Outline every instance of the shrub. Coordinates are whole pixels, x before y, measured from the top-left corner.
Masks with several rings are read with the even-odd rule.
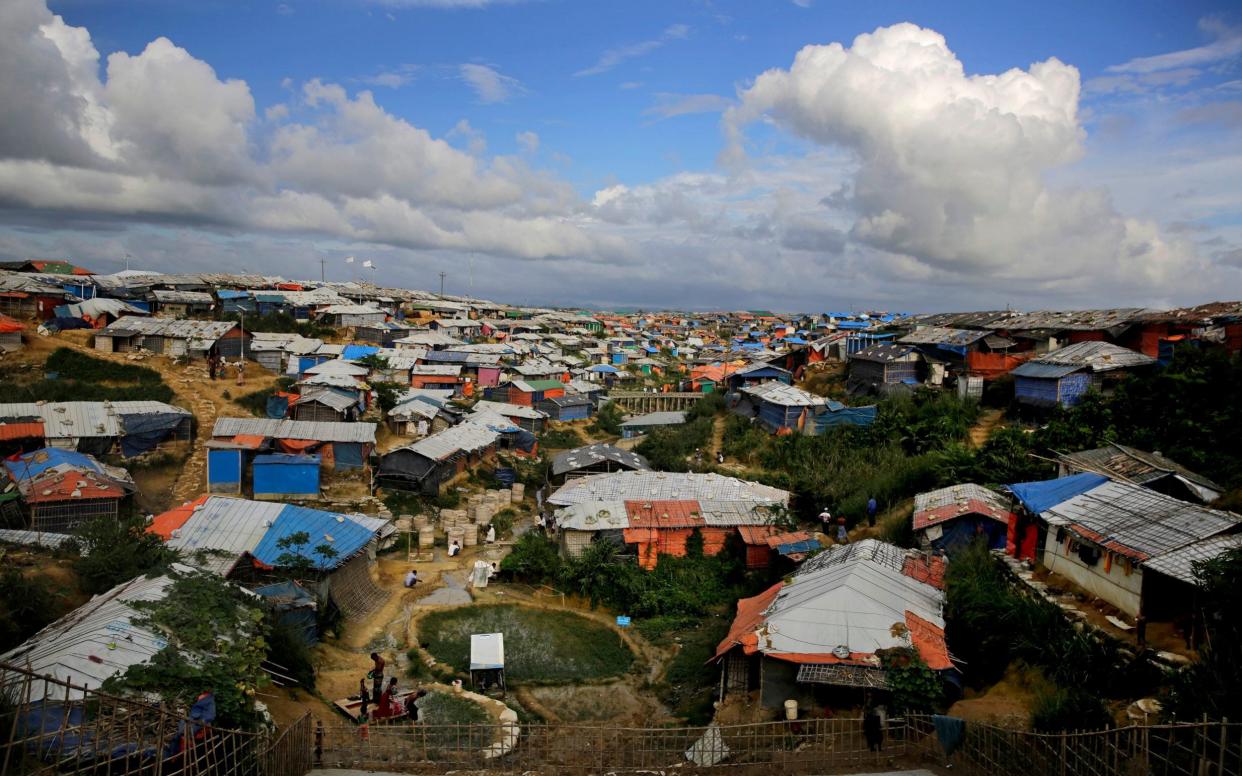
[[[623,419],[623,412],[615,402],[607,402],[602,405],[596,413],[590,427],[591,433],[619,436],[621,432],[620,425]]]
[[[66,347],[61,347],[54,351],[46,361],[46,371],[58,373],[61,377],[86,382],[105,382],[157,384],[162,382],[161,375],[156,370],[140,365],[118,363],[88,355]]]
[[[501,570],[529,583],[538,584],[558,579],[561,569],[561,560],[555,543],[540,532],[528,532],[520,537],[509,554],[501,562]]]
[[[93,595],[105,592],[119,584],[141,575],[163,572],[178,557],[176,551],[167,547],[159,537],[146,531],[145,522],[137,518],[122,518],[100,517],[85,523],[77,532],[77,543],[89,549],[89,553],[78,557],[74,563],[74,569],[79,576],[83,591]]]
[[[1098,730],[1111,727],[1113,720],[1107,709],[1096,695],[1079,688],[1060,688],[1040,694],[1037,698],[1031,716],[1031,725],[1036,732],[1051,733],[1082,730]]]
[[[15,568],[9,567],[0,571],[0,653],[20,644],[55,619],[57,610],[55,597],[46,582],[37,578],[28,578]]]
[[[581,435],[573,428],[548,430],[539,437],[540,446],[546,449],[572,449],[583,445],[584,441]]]

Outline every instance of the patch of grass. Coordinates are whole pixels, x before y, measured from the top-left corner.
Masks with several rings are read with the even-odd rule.
[[[470,634],[499,632],[504,634],[507,679],[512,682],[562,683],[617,677],[629,670],[634,657],[619,635],[607,627],[570,612],[550,611],[511,605],[466,607],[430,613],[420,621],[420,634],[428,649],[437,659],[463,672],[468,671]]]
[[[419,734],[426,737],[426,744],[430,750],[441,749],[453,752],[474,751],[490,745],[496,736],[496,726],[487,724],[491,720],[485,709],[478,704],[458,695],[437,691],[432,691],[418,701],[420,716]],[[462,726],[458,727],[444,727],[440,726]]]
[[[576,429],[557,429],[546,431],[539,439],[540,446],[545,449],[571,449],[584,445],[584,440]]]
[[[707,724],[712,719],[719,667],[707,662],[714,654],[718,644],[728,634],[729,620],[718,615],[697,621],[696,627],[666,630],[664,637],[681,645],[668,667],[664,680],[657,689],[658,696],[675,714],[684,718],[692,725]]]
[[[110,382],[156,384],[162,383],[161,375],[155,370],[147,367],[131,364],[122,364],[94,357],[68,348],[62,347],[54,351],[47,360],[45,369],[76,380],[90,382]]]

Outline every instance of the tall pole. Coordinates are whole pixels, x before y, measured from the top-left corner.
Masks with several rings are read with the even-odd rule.
[[[439,274],[440,280],[440,296],[443,297],[444,295],[444,287],[446,272],[440,270]]]
[[[320,264],[321,262],[321,283],[326,282],[326,272],[325,268],[326,260],[325,258],[321,257]]]

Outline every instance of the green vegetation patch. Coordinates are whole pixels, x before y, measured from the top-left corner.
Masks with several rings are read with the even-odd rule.
[[[729,618],[714,616],[693,622],[683,618],[660,617],[637,625],[644,635],[654,634],[651,639],[658,643],[674,643],[679,645],[679,649],[669,664],[662,683],[656,688],[659,698],[674,713],[693,725],[708,724],[713,716],[719,666],[708,662],[713,656],[718,645],[728,633]]]
[[[588,681],[620,676],[630,669],[634,656],[616,632],[605,626],[570,612],[544,610],[512,605],[466,607],[432,613],[421,619],[419,627],[422,640],[433,656],[463,673],[468,671],[471,634],[500,632],[504,634],[507,680],[514,682],[538,682],[555,683]]]
[[[155,370],[139,365],[118,363],[94,357],[62,346],[49,355],[45,368],[47,375],[55,375],[55,379],[44,379],[24,384],[15,383],[13,400],[44,401],[151,401],[170,402],[174,396],[172,389],[162,382],[161,375]]]
[[[437,759],[453,752],[466,752],[473,753],[494,743],[499,733],[496,725],[488,724],[491,718],[482,706],[464,697],[440,691],[432,691],[418,701],[420,714],[418,732],[422,736],[430,756]]]
[[[541,447],[548,449],[571,449],[581,446],[585,443],[583,437],[574,429],[547,430],[539,439]]]

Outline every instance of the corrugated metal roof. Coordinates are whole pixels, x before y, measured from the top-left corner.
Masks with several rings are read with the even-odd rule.
[[[922,326],[899,338],[897,342],[907,344],[946,345],[960,347],[968,346],[988,336],[990,332],[976,330],[947,328],[932,326]]]
[[[157,302],[177,304],[201,304],[212,305],[215,301],[212,295],[206,292],[186,291],[180,291],[164,289],[154,289],[151,293]]]
[[[152,318],[133,316],[127,316],[113,323],[98,333],[106,335],[117,329],[140,334],[144,336],[160,336],[177,339],[190,339],[215,341],[236,327],[237,323],[225,321],[209,321],[186,319]]]
[[[1195,583],[1194,564],[1211,560],[1228,551],[1242,548],[1242,534],[1229,534],[1216,536],[1201,540],[1153,558],[1145,562],[1144,566],[1167,576],[1191,583]]]
[[[740,388],[742,392],[762,401],[782,406],[826,406],[827,400],[791,385],[778,381],[770,381],[761,384]]]
[[[528,406],[485,400],[479,400],[472,409],[480,411],[487,411],[508,417],[516,417],[526,419],[547,419],[547,414]]]
[[[442,460],[458,452],[469,452],[485,448],[497,441],[500,435],[484,425],[466,421],[436,434],[429,436],[402,449],[407,449],[432,460]]]
[[[171,577],[162,576],[151,579],[141,577],[122,584],[92,599],[47,627],[18,647],[0,656],[0,661],[28,667],[37,674],[96,689],[106,680],[150,659],[167,644],[165,639],[149,630],[134,624],[141,616],[130,604],[135,601],[158,601],[163,599],[172,583]],[[58,684],[45,684],[34,682],[28,701],[53,700],[82,700],[83,692]]]
[[[1013,376],[1035,379],[1057,379],[1084,369],[1083,365],[1065,365],[1044,363],[1037,361],[1027,361],[1011,371]]]
[[[788,491],[716,474],[680,473],[644,471],[629,471],[587,476],[568,482],[549,497],[549,503],[560,505],[602,500],[619,501],[643,499],[673,500],[684,499],[723,501],[739,501],[768,504],[778,503],[787,504],[790,496]]]
[[[54,549],[58,548],[67,541],[73,541],[77,538],[68,534],[53,533],[25,530],[0,529],[0,542],[28,546],[35,546]]]
[[[325,361],[306,370],[303,374],[316,376],[343,375],[354,377],[364,377],[369,374],[370,368],[339,358]]]
[[[857,360],[881,363],[887,363],[900,360],[915,351],[910,345],[886,344],[880,344],[861,350],[850,355],[850,360]]]
[[[1177,475],[1196,485],[1219,493],[1224,491],[1223,487],[1161,455],[1113,443],[1105,447],[1065,454],[1057,454],[1058,459],[1073,469],[1096,472],[1136,484],[1142,485],[1172,474]]]
[[[1009,500],[996,492],[972,483],[966,483],[915,495],[913,526],[917,530],[968,514],[980,514],[1006,523],[1012,512],[1012,506]]]
[[[118,401],[114,402],[69,402],[0,404],[0,420],[22,420],[39,417],[44,423],[44,434],[48,439],[103,437],[118,437],[124,434],[123,417],[133,415],[162,414],[177,414],[189,417],[191,413],[184,409],[160,402],[148,401]]]
[[[686,412],[678,411],[663,411],[650,413],[629,419],[620,424],[622,428],[636,428],[657,426],[680,425],[686,422]]]
[[[1154,364],[1156,359],[1129,349],[1103,341],[1089,341],[1070,345],[1051,352],[1037,359],[1032,363],[1085,367],[1095,372],[1101,372]]]
[[[1104,548],[1140,561],[1145,561],[1180,549],[1198,541],[1238,528],[1242,518],[1232,513],[1204,508],[1136,485],[1113,481],[1107,481],[1098,486],[1046,510],[1040,516],[1051,525],[1068,528],[1080,536]]]
[[[761,505],[757,505],[751,502],[706,499],[698,501],[706,526],[713,527],[766,526],[772,523],[774,516],[770,510]]]
[[[310,560],[314,568],[321,570],[329,570],[337,568],[365,548],[377,533],[347,515],[290,505],[281,505],[282,509],[271,528],[267,530],[251,554],[266,565],[280,566],[279,557],[291,551],[278,546],[280,541],[297,533],[304,532],[310,536],[301,553]],[[327,557],[314,549],[323,543],[329,546],[337,553],[331,557]]]
[[[330,442],[375,443],[375,424],[368,422],[323,422],[254,418],[218,418],[213,426],[212,437],[233,437],[239,435],[261,436],[282,439],[315,440]]]
[[[226,553],[235,560],[242,553],[252,552],[286,505],[278,502],[262,502],[212,495],[201,505],[194,508],[190,516],[180,527],[173,530],[168,545],[189,555],[201,551],[218,551]]]
[[[357,398],[338,391],[330,387],[307,390],[292,403],[297,406],[311,402],[316,402],[341,412],[357,405]]]
[[[631,526],[624,501],[590,501],[568,506],[556,512],[557,527],[564,529],[591,531],[627,529]]]
[[[642,455],[606,444],[595,444],[561,452],[554,457],[552,463],[552,474],[558,475],[584,468],[609,460],[631,469],[640,470],[647,470],[651,467]]]

